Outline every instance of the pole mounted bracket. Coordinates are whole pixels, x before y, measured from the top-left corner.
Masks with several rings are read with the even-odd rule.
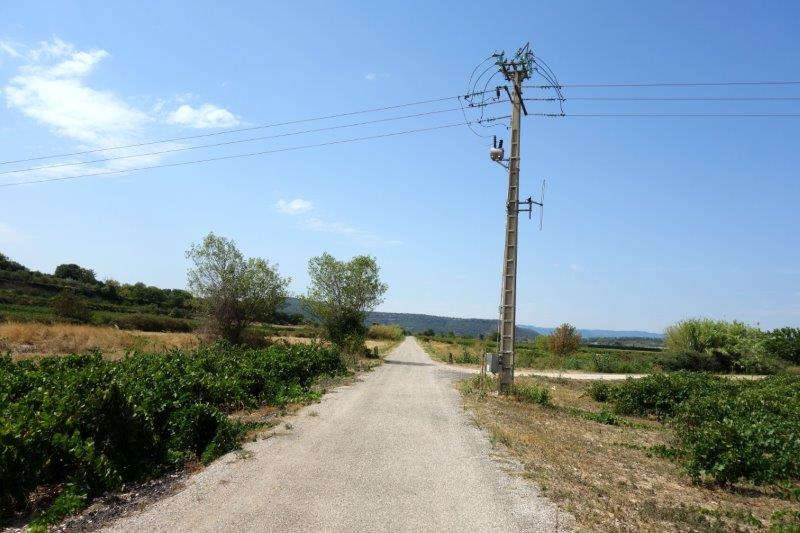
[[[516,203],[517,213],[527,212],[529,216],[529,221],[532,217],[532,213],[535,205],[539,207],[540,216],[539,229],[542,230],[543,220],[544,195],[546,190],[546,180],[542,180],[542,184],[541,201],[533,200],[530,195],[526,200],[514,202],[510,202],[507,206],[510,212],[512,205]]]

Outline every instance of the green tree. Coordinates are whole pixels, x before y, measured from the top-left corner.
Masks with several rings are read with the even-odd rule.
[[[765,341],[765,349],[771,355],[779,357],[785,360],[796,364],[800,364],[800,328],[784,327],[771,331],[768,335]]]
[[[363,350],[366,331],[364,323],[368,313],[381,303],[388,286],[380,281],[379,267],[375,258],[364,255],[355,256],[349,261],[340,261],[327,253],[310,259],[308,270],[311,281],[308,293],[303,300],[309,308],[323,323],[329,340],[353,356],[359,350]]]
[[[85,283],[94,284],[98,283],[93,270],[84,268],[76,264],[61,264],[56,267],[53,276],[64,279],[70,279]]]
[[[209,320],[212,332],[234,343],[239,343],[247,326],[272,314],[283,304],[287,295],[287,288],[290,278],[280,276],[276,266],[261,258],[245,259],[232,240],[216,235],[212,232],[207,235],[201,244],[191,244],[185,255],[194,263],[188,272],[188,285],[193,294],[199,298]]]
[[[561,355],[566,355],[576,351],[580,347],[581,341],[581,337],[574,326],[568,323],[564,323],[554,330],[552,334],[548,338],[549,349],[554,353]]]

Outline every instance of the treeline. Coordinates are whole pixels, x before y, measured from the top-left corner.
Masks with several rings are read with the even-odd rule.
[[[178,318],[187,318],[193,315],[195,306],[194,298],[190,292],[179,289],[164,289],[142,283],[127,284],[111,279],[101,281],[97,279],[93,270],[74,264],[61,264],[50,274],[32,270],[0,253],[0,303],[30,306],[50,306],[52,296],[68,291],[88,300],[88,304],[94,309],[110,311],[133,311],[143,313],[163,314]]]

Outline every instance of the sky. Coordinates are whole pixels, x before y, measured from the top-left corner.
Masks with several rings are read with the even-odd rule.
[[[452,2],[52,2],[45,6],[27,2],[0,2],[0,161],[79,152],[304,119],[464,94],[471,71],[495,50],[510,51],[529,41],[564,84],[800,80],[800,4],[793,2]],[[258,156],[0,188],[0,251],[34,269],[50,272],[60,263],[73,262],[94,269],[99,278],[185,288],[187,247],[211,231],[234,239],[245,254],[275,261],[295,294],[306,291],[308,258],[327,251],[344,260],[360,253],[376,256],[389,289],[380,310],[489,318],[497,317],[505,216],[506,173],[487,158],[492,135],[508,138],[506,126],[476,127],[480,137],[464,126],[298,150],[274,150],[463,122],[460,110],[373,124],[186,151],[182,148],[455,108],[457,99],[339,118],[0,166],[0,184],[141,167],[261,151],[274,152]],[[800,117],[531,117],[522,120],[521,195],[539,197],[542,178],[547,180],[542,232],[536,220],[521,219],[517,322],[549,327],[567,321],[581,328],[661,330],[688,316],[735,319],[769,328],[800,324],[800,184]],[[565,87],[565,113],[800,113],[800,100],[724,101],[570,100],[579,97],[800,97],[800,85],[692,87]],[[29,167],[134,155],[123,159],[18,172]],[[528,103],[530,112],[558,111],[552,101]],[[508,102],[486,107],[487,116],[507,115]],[[551,91],[530,88],[524,97],[552,97]]]

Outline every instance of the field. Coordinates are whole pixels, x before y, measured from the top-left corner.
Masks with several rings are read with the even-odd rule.
[[[480,424],[489,430],[492,440],[503,445],[523,462],[526,476],[540,485],[546,495],[575,515],[581,529],[597,530],[726,531],[798,531],[800,518],[797,514],[800,485],[796,481],[772,481],[759,484],[747,479],[716,483],[711,475],[694,477],[687,472],[685,452],[678,444],[673,423],[650,416],[630,416],[617,413],[612,405],[592,399],[595,385],[565,380],[521,379],[513,396],[498,396],[491,394],[496,382],[474,378],[460,383],[465,403]],[[774,438],[788,438],[786,433],[778,432]],[[691,443],[683,443],[691,450]]]
[[[115,360],[132,351],[160,353],[172,350],[190,350],[199,347],[204,341],[199,333],[165,332],[149,332],[90,325],[57,323],[53,324],[34,322],[1,322],[0,327],[0,354],[10,353],[12,360],[33,359],[48,355],[62,355],[100,351],[106,360]],[[322,331],[313,326],[258,325],[253,329],[270,343],[307,344],[328,344],[322,339]],[[381,338],[367,338],[366,347],[382,354],[394,347],[402,338]]]
[[[624,373],[646,373],[659,369],[658,363],[661,352],[649,349],[594,347],[582,346],[577,352],[564,356],[554,354],[542,347],[541,343],[533,341],[516,342],[516,367],[543,370],[557,369],[564,370],[579,370],[595,372]],[[467,338],[437,336],[435,337],[418,337],[431,356],[444,362],[459,364],[476,365],[480,364],[483,353],[497,351],[497,343],[493,341]]]

